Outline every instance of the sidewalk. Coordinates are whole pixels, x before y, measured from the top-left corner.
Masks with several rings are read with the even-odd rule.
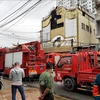
[[[3,88],[0,92],[0,100],[11,100],[11,92],[10,85],[10,81],[4,80],[3,81],[4,87]],[[38,100],[39,94],[39,93],[38,89],[30,87],[24,87],[25,90],[26,100]],[[55,100],[68,100],[70,99],[66,99],[55,95]],[[15,100],[21,100],[21,98],[19,92],[17,92],[17,99]]]

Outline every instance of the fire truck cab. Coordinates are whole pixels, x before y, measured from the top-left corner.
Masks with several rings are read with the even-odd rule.
[[[96,76],[96,75],[100,73],[100,52],[94,51],[81,51],[83,52],[79,52],[75,54],[66,54],[66,55],[61,57],[57,64],[55,71],[56,76],[54,77],[56,78],[54,78],[57,83],[58,81],[61,82],[63,81],[65,86],[66,90],[71,91],[75,90],[76,88],[80,90],[89,91],[93,90],[92,89],[93,83]]]
[[[46,62],[50,62],[54,65],[53,66],[55,70],[55,67],[60,58],[62,54],[60,53],[49,53],[45,55],[45,58]]]

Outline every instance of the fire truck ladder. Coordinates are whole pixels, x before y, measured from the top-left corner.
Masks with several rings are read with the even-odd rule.
[[[33,46],[29,45],[28,47],[30,51],[28,64],[30,65],[28,66],[32,66],[36,64],[36,54],[35,47],[32,45]]]
[[[34,51],[35,49],[36,48],[32,45],[33,46],[29,45],[28,47],[30,51]]]

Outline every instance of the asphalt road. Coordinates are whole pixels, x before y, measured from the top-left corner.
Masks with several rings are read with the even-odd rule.
[[[65,90],[64,87],[63,83],[54,83],[54,92],[55,94],[69,98],[73,100],[94,100],[91,94],[91,93],[83,91],[70,92]]]
[[[54,93],[54,94],[68,98],[72,100],[94,100],[91,94],[91,93],[83,91],[70,92],[65,90],[64,87],[63,83],[59,83],[58,81],[58,83],[54,82],[54,87],[53,85]],[[36,87],[37,89],[37,84],[38,82],[37,81],[33,82],[29,81],[31,82],[25,83],[29,86]]]

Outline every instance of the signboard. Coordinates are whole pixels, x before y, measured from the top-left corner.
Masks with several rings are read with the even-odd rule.
[[[71,41],[73,38],[73,45],[76,45],[77,42],[75,41],[77,41],[76,38],[77,37],[73,37],[65,39],[64,39],[60,41],[55,41],[57,42],[54,41],[43,43],[43,48],[50,48],[57,47],[66,46],[70,46],[71,45]]]

